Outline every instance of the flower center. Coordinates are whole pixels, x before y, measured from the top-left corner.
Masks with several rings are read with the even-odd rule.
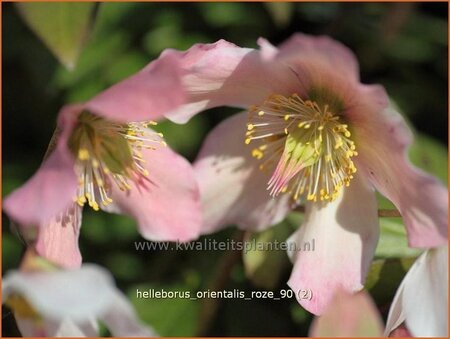
[[[320,106],[316,101],[304,100],[295,94],[289,97],[278,95],[271,95],[261,106],[254,106],[250,108],[245,143],[257,142],[258,146],[252,150],[252,156],[258,159],[264,159],[259,169],[266,170],[276,166],[268,183],[268,189],[272,196],[276,196],[281,192],[289,192],[296,201],[304,195],[307,200],[314,201],[321,200],[334,201],[343,185],[348,186],[356,170],[352,157],[357,155],[356,148],[347,125],[340,121],[340,117],[330,110],[330,106],[326,104]]]
[[[79,184],[76,201],[81,207],[87,202],[95,210],[99,210],[99,205],[108,206],[112,201],[108,194],[110,184],[116,184],[123,191],[131,189],[130,181],[137,181],[143,176],[147,177],[149,174],[144,165],[145,161],[142,154],[141,149],[155,149],[157,145],[167,146],[162,139],[162,134],[151,131],[146,127],[158,124],[152,121],[144,122],[135,122],[123,124],[113,122],[83,111],[78,118],[78,123],[69,139],[69,147],[77,159],[76,168],[79,178]]]

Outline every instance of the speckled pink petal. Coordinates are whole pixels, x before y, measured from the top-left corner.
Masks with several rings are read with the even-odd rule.
[[[270,178],[271,173],[266,173],[259,170],[259,162],[250,155],[252,147],[244,143],[246,129],[247,113],[243,112],[235,115],[224,121],[211,131],[206,139],[194,164],[194,169],[200,188],[204,220],[202,233],[210,233],[230,224],[236,224],[240,227],[246,229],[261,230],[282,220],[290,209],[288,195],[281,195],[276,198],[272,198],[267,190],[267,183]]]
[[[348,293],[356,292],[362,288],[367,273],[377,244],[379,232],[377,210],[377,205],[374,192],[360,176],[356,175],[349,187],[345,188],[336,200],[323,205],[319,203],[308,203],[304,223],[300,228],[288,241],[296,243],[296,248],[304,249],[304,243],[314,241],[314,250],[294,253],[294,268],[288,283],[293,290],[300,304],[309,311],[317,315],[322,314],[332,299],[336,291],[340,289]],[[303,298],[302,290],[309,291],[311,298]]]
[[[175,55],[169,54],[154,61],[141,71],[134,75],[114,85],[93,98],[86,103],[86,108],[92,112],[110,120],[121,122],[133,122],[149,120],[157,120],[162,118],[163,114],[179,105],[185,101],[185,92],[181,85],[181,71],[178,65],[178,61]]]
[[[199,237],[201,221],[200,198],[198,188],[191,165],[183,158],[169,148],[160,146],[155,150],[142,150],[143,156],[146,162],[145,166],[149,173],[148,178],[142,177],[138,183],[132,183],[130,191],[121,191],[113,183],[111,193],[114,204],[110,211],[117,212],[129,215],[137,221],[141,235],[147,239],[158,241],[189,241]]]
[[[81,226],[82,208],[76,204],[74,204],[64,212],[52,218],[51,222],[41,226],[38,231],[39,232],[35,246],[37,253],[42,257],[64,268],[77,268],[81,266],[81,256],[78,244],[79,231]]]

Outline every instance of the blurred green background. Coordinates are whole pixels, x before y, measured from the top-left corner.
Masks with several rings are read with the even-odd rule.
[[[362,82],[382,84],[418,133],[410,155],[416,164],[447,181],[447,40],[447,3],[441,3],[201,3],[103,3],[95,5],[87,38],[76,67],[71,71],[64,68],[24,22],[15,4],[3,4],[2,48],[3,54],[3,120],[3,197],[24,183],[39,167],[55,127],[55,121],[59,108],[67,103],[85,100],[143,67],[166,48],[185,49],[198,42],[210,43],[222,38],[244,47],[256,47],[256,41],[261,35],[276,45],[295,32],[330,35],[350,47],[359,58]],[[163,336],[306,336],[312,316],[301,309],[293,298],[279,301],[227,299],[192,301],[179,299],[167,300],[135,299],[136,288],[193,291],[212,289],[238,289],[248,291],[263,289],[278,291],[285,289],[291,266],[284,252],[252,252],[243,257],[241,253],[221,252],[171,251],[135,252],[134,242],[141,239],[131,219],[85,209],[80,245],[85,261],[98,263],[112,271],[120,288],[131,297],[140,316]],[[404,230],[399,219],[382,219],[382,235],[375,261],[366,286],[370,291],[384,314],[404,272],[417,252],[407,248]],[[219,107],[199,115],[182,127],[165,121],[159,126],[169,145],[190,160],[194,160],[202,140],[211,128],[236,110]],[[18,267],[24,246],[3,215],[2,273]],[[244,234],[267,241],[273,239],[285,240],[299,224],[302,215],[293,214],[285,222],[261,234]],[[19,336],[12,314],[3,308],[3,336]],[[233,227],[208,238],[222,239],[245,236]],[[389,203],[380,197],[381,207],[390,207]]]

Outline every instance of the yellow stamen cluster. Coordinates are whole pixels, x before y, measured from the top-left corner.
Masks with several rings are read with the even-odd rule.
[[[77,170],[79,177],[79,184],[76,202],[82,207],[86,202],[95,210],[99,210],[100,205],[106,206],[113,202],[108,193],[111,184],[115,184],[121,191],[131,190],[130,182],[137,181],[142,176],[147,177],[149,174],[144,165],[145,161],[142,154],[142,149],[156,149],[157,145],[167,146],[162,139],[163,135],[149,130],[148,126],[158,124],[154,121],[140,122],[135,122],[124,124],[116,123],[83,111],[79,116],[78,123],[69,140],[69,145],[72,151],[77,158]]]
[[[257,147],[252,149],[252,156],[261,161],[260,170],[267,170],[275,168],[267,187],[273,197],[280,193],[289,192],[296,201],[302,196],[311,201],[332,201],[337,197],[342,187],[348,186],[356,170],[352,157],[357,155],[355,143],[350,139],[351,135],[347,124],[341,122],[340,117],[330,110],[327,104],[322,105],[310,100],[304,100],[296,94],[289,97],[278,95],[272,95],[260,106],[250,107],[245,144],[257,143]]]

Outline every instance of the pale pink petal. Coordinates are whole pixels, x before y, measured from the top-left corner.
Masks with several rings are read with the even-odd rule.
[[[151,63],[139,73],[132,76],[102,92],[86,103],[86,108],[92,112],[110,120],[122,122],[153,120],[159,119],[168,111],[176,107],[185,101],[185,93],[181,84],[181,73],[176,55],[166,55]]]
[[[359,155],[356,159],[358,169],[362,170],[380,192],[392,201],[401,213],[408,233],[409,245],[413,247],[433,247],[446,244],[448,237],[448,190],[434,178],[411,165],[407,158],[407,148],[411,141],[411,135],[402,117],[392,109],[373,114],[359,114],[354,122],[355,130],[355,141]]]
[[[77,178],[74,169],[74,160],[67,149],[57,148],[44,162],[36,173],[22,186],[10,194],[3,202],[3,208],[10,218],[21,226],[38,226],[50,222],[53,217],[65,209],[72,203],[76,194],[77,182]]]
[[[288,283],[296,295],[298,300],[303,307],[314,314],[321,315],[330,302],[336,290],[341,289],[348,293],[356,292],[361,289],[377,244],[379,232],[377,210],[377,205],[374,192],[360,176],[356,175],[349,187],[345,188],[336,200],[327,204],[311,203],[306,206],[305,220],[299,231],[292,236],[297,244],[297,248],[303,248],[302,243],[314,240],[315,246],[313,251],[296,252],[294,268]],[[310,298],[301,298],[303,290],[310,292]]]
[[[258,167],[260,163],[251,156],[251,146],[244,143],[246,129],[247,113],[243,112],[235,115],[224,121],[211,131],[206,139],[194,164],[195,173],[199,183],[202,202],[204,223],[202,233],[210,233],[230,224],[237,224],[240,228],[248,229],[261,230],[282,220],[290,209],[288,203],[289,195],[282,195],[276,198],[272,198],[267,190],[267,183],[270,178],[271,172],[260,171]]]
[[[79,231],[81,226],[82,208],[74,203],[69,209],[53,218],[50,223],[41,226],[38,231],[37,241],[35,245],[35,249],[40,256],[64,268],[77,268],[81,266],[81,256],[78,244]]]
[[[81,324],[77,324],[69,319],[65,319],[62,321],[55,321],[45,320],[42,322],[38,322],[25,318],[20,318],[16,316],[16,323],[23,337],[98,337],[98,326],[94,321]]]
[[[405,326],[406,325],[402,324],[389,334],[389,337],[403,337],[401,338],[409,337],[413,337],[411,333],[409,331]]]
[[[107,327],[114,337],[155,337],[157,334],[149,327],[145,325],[139,320],[135,311],[124,295],[120,294],[116,294],[113,300],[111,300],[111,306],[100,318]]]
[[[265,39],[261,37],[257,40],[257,42],[260,47],[261,58],[266,61],[269,61],[274,59],[278,53],[278,49]]]
[[[154,332],[139,321],[136,314],[126,298],[114,285],[111,275],[101,267],[94,265],[84,265],[79,269],[63,271],[22,272],[14,271],[7,274],[3,282],[2,288],[3,300],[7,300],[9,296],[14,294],[22,296],[42,318],[44,322],[38,323],[19,319],[18,323],[22,332],[26,334],[30,333],[41,336],[77,336],[84,335],[95,336],[97,328],[96,320],[103,321],[114,335],[121,336],[153,336]]]
[[[380,315],[375,305],[367,292],[363,291],[353,295],[342,291],[338,290],[329,306],[328,306],[323,315],[314,319],[311,325],[309,332],[309,337],[380,337],[383,332],[383,323]]]
[[[312,36],[300,33],[296,33],[284,42],[278,46],[279,54],[277,58],[293,66],[300,65],[305,65],[299,67],[309,67],[308,64],[312,64],[317,65],[328,70],[332,70],[340,73],[353,81],[359,81],[359,69],[358,62],[352,51],[341,43],[326,36]]]
[[[142,150],[143,156],[146,161],[145,166],[149,173],[148,177],[142,177],[138,183],[132,183],[130,191],[122,191],[112,184],[111,197],[114,202],[114,207],[110,211],[129,215],[137,221],[140,232],[146,239],[158,241],[189,241],[198,238],[202,221],[201,217],[200,200],[198,188],[191,165],[183,158],[175,153],[167,147],[160,147],[155,150]]]
[[[2,290],[3,301],[7,300],[10,295],[17,294],[25,298],[32,307],[46,319],[58,321],[69,318],[76,322],[82,322],[96,317],[107,310],[117,291],[111,276],[107,271],[95,265],[84,265],[81,269],[47,272],[49,271],[29,272],[14,271],[7,273],[3,281]]]
[[[260,104],[269,94],[276,93],[290,95],[295,91],[298,81],[294,73],[284,64],[262,57],[259,51],[247,48],[242,48],[226,41],[222,40],[212,44],[196,44],[184,53],[171,50],[166,51],[162,56],[175,55],[181,59],[181,67],[184,73],[183,78],[183,85],[188,94],[188,99],[186,104],[170,112],[167,117],[179,123],[184,123],[195,114],[206,109],[219,106],[248,107],[253,104]]]
[[[266,58],[271,58],[271,64],[280,64],[289,69],[296,79],[292,86],[290,86],[291,92],[287,94],[297,93],[303,98],[330,104],[333,110],[334,102],[343,107],[341,112],[332,112],[345,115],[347,111],[352,110],[356,106],[361,104],[359,91],[364,91],[365,87],[359,83],[359,72],[357,60],[351,51],[341,43],[324,36],[310,36],[297,33],[279,45],[277,49],[270,47],[266,41],[259,39],[262,55]],[[290,76],[285,79],[290,81]],[[282,92],[278,94],[286,94]]]
[[[414,337],[448,337],[448,246],[428,250],[419,257],[407,273],[398,289],[391,306],[387,321],[386,330],[387,335],[401,324],[405,322],[407,328]]]

